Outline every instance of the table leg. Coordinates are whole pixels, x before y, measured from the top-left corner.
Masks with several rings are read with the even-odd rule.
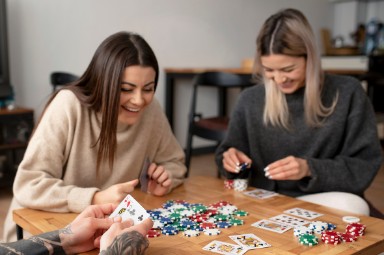
[[[19,240],[23,239],[23,228],[18,225],[16,225],[16,230],[17,240]]]

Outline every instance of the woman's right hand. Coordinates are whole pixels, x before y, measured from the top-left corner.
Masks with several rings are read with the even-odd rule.
[[[104,190],[96,192],[92,200],[92,205],[98,204],[102,204],[109,203],[118,204],[130,193],[134,190],[135,186],[139,183],[139,179],[136,179],[131,181],[123,183],[116,184]]]
[[[248,163],[248,167],[251,165],[252,161],[249,157],[242,152],[232,147],[223,153],[223,159],[222,161],[224,169],[229,172],[234,173],[239,173],[239,168],[240,164],[244,163]]]

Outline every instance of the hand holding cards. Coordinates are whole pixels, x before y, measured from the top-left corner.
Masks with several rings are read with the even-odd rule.
[[[109,217],[112,218],[117,216],[121,216],[123,221],[124,221],[130,218],[133,220],[134,224],[135,225],[148,218],[150,216],[147,212],[132,196],[128,194],[119,205],[115,210]]]

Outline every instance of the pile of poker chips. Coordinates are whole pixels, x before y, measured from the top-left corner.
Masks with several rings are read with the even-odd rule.
[[[247,189],[248,187],[248,179],[228,179],[224,180],[224,187],[228,189],[233,189],[237,191],[243,191]]]
[[[332,230],[336,229],[336,225],[320,221],[315,221],[310,223],[308,227],[304,226],[299,226],[294,228],[294,236],[296,236],[301,244],[311,246],[318,244],[318,240],[315,234],[321,234],[321,239],[324,243],[336,245],[342,242],[353,242],[357,240],[358,236],[362,236],[365,232],[366,226],[360,223],[351,223],[347,225],[345,233],[341,233]]]
[[[235,206],[225,201],[219,201],[207,206],[200,203],[189,203],[184,200],[168,200],[163,204],[162,208],[152,209],[147,211],[154,223],[153,228],[147,233],[147,237],[157,237],[161,235],[175,235],[182,231],[184,236],[188,237],[199,236],[202,232],[206,235],[218,235],[221,233],[221,229],[244,224],[244,220],[237,218],[248,215],[247,211],[240,210]]]

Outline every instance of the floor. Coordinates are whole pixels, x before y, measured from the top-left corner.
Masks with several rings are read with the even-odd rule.
[[[190,176],[196,175],[217,176],[217,172],[212,153],[205,155],[199,155],[192,158],[191,165],[191,169]],[[382,197],[384,193],[384,163],[378,174],[371,185],[366,192],[366,197],[382,212],[384,212],[384,201]],[[7,212],[12,196],[12,192],[10,188],[8,189],[0,189],[0,241],[2,237],[3,226],[3,222]]]

